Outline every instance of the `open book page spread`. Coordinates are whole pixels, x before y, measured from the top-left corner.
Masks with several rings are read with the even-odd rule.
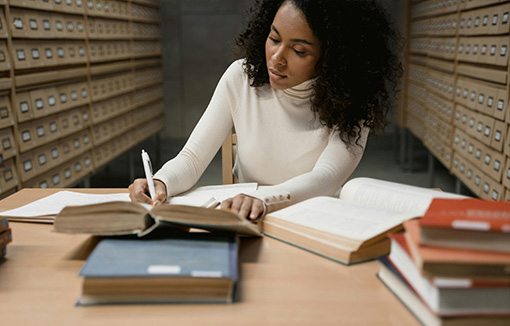
[[[0,212],[0,216],[19,217],[25,217],[27,218],[39,216],[56,215],[66,206],[78,206],[95,204],[114,201],[130,201],[128,193],[100,194],[88,194],[70,191],[60,191],[53,194],[23,206],[18,208],[6,211]]]
[[[362,204],[340,200],[332,197],[315,197],[274,212],[269,215],[286,221],[322,231],[359,240],[367,240],[384,232],[402,223],[409,215],[385,209],[364,206]]]
[[[192,189],[182,194],[173,197],[169,199],[170,204],[183,205],[209,207],[214,206],[214,203],[219,203],[226,199],[233,197],[241,193],[252,191],[257,189],[257,183],[239,183],[241,184],[221,185],[203,186]]]
[[[339,199],[357,202],[369,206],[394,210],[411,214],[413,216],[422,216],[428,208],[433,198],[468,198],[460,195],[424,188],[369,178],[356,178],[347,182],[342,189]]]

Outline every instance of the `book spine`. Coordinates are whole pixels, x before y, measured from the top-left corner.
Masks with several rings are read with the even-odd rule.
[[[425,227],[448,228],[452,229],[476,231],[489,232],[499,232],[510,233],[510,222],[506,222],[502,220],[482,220],[478,219],[456,218],[434,217],[430,217],[426,218],[424,217],[419,223],[421,227]]]
[[[4,218],[0,218],[0,233],[1,233],[6,230],[9,229],[9,226],[7,218],[3,217]]]
[[[4,248],[8,243],[12,242],[12,236],[10,228],[0,233],[0,248]]]

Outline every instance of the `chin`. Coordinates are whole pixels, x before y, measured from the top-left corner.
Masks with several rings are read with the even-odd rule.
[[[280,90],[284,90],[290,87],[288,87],[288,86],[276,83],[271,80],[270,81],[270,85],[275,89]]]

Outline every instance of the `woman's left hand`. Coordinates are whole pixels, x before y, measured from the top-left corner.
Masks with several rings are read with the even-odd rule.
[[[263,216],[264,210],[264,203],[259,199],[242,194],[235,195],[235,197],[224,200],[221,204],[221,209],[230,209],[238,213],[242,217],[252,221],[259,219]]]

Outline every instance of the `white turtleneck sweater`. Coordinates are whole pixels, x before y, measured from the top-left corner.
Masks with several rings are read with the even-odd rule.
[[[237,151],[234,172],[240,182],[256,182],[260,185],[257,190],[246,194],[263,200],[270,212],[276,208],[321,195],[337,196],[342,185],[354,170],[361,158],[363,149],[354,145],[348,149],[339,137],[338,132],[333,132],[322,125],[310,108],[313,89],[310,88],[311,80],[292,88],[281,91],[275,89],[268,84],[257,88],[250,86],[250,81],[242,66],[243,60],[238,60],[229,67],[222,77],[207,108],[181,152],[173,159],[168,162],[153,176],[166,184],[168,195],[173,196],[190,189],[198,180],[221,146],[233,126],[237,135]],[[369,129],[365,129],[359,142],[364,148]]]

